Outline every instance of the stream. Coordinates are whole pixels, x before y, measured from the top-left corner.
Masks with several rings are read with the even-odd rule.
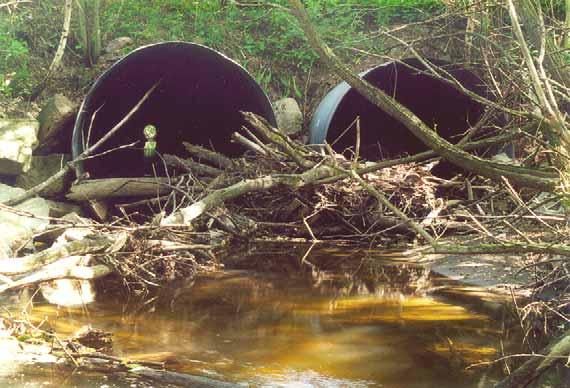
[[[38,300],[28,310],[35,319],[47,319],[61,337],[72,334],[85,325],[112,332],[114,355],[131,359],[166,362],[168,369],[256,387],[486,387],[501,379],[501,363],[491,367],[465,367],[478,363],[491,361],[516,348],[520,340],[518,331],[505,322],[502,301],[479,290],[463,287],[438,276],[394,252],[336,249],[314,249],[308,253],[306,245],[287,249],[277,246],[233,255],[225,259],[226,266],[222,271],[204,274],[139,300],[123,298],[112,292],[99,292],[95,302],[81,307],[57,307]],[[63,373],[54,367],[38,368],[0,360],[0,386],[111,387],[160,386],[133,380],[85,373]],[[490,309],[483,300],[491,300]]]

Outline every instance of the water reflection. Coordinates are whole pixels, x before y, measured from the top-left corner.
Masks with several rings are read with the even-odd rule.
[[[295,386],[349,387],[368,386],[399,387],[456,387],[475,386],[482,377],[480,370],[465,371],[465,365],[496,358],[500,339],[509,344],[500,323],[479,312],[473,311],[446,298],[430,296],[427,292],[432,286],[428,271],[422,267],[371,256],[370,252],[361,252],[350,257],[334,251],[322,251],[307,257],[310,266],[301,263],[297,252],[287,256],[261,253],[237,257],[227,262],[235,269],[203,275],[172,288],[163,290],[155,297],[143,302],[118,301],[115,295],[104,296],[86,309],[59,309],[46,305],[34,307],[33,315],[51,320],[58,332],[70,334],[85,324],[114,333],[114,352],[123,357],[167,362],[168,367],[176,370],[260,386]],[[259,255],[266,255],[261,273]]]

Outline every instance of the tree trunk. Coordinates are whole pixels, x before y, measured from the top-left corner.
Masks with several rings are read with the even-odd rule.
[[[99,18],[100,12],[100,0],[77,0],[79,19],[79,34],[82,46],[83,46],[84,59],[87,66],[92,67],[97,61],[101,52],[101,43],[100,22]]]
[[[513,0],[507,0],[508,9],[515,37],[521,49],[537,100],[538,105],[544,118],[543,128],[546,136],[554,150],[554,162],[565,183],[570,175],[570,131],[566,123],[566,118],[560,109],[555,91],[558,85],[566,90],[570,80],[570,73],[567,69],[564,54],[556,44],[553,34],[547,30],[545,25],[540,2],[536,0],[522,0],[516,8]],[[523,31],[519,22],[520,15],[524,23],[526,35],[523,35]],[[538,51],[538,55],[532,55],[533,50]]]
[[[542,31],[541,23],[542,15],[541,3],[537,0],[521,0],[518,6],[519,11],[523,24],[523,30],[525,31],[527,40],[536,51],[540,51],[541,45],[545,45],[545,56],[544,60],[546,69],[548,70],[552,78],[557,82],[567,87],[570,86],[570,70],[566,64],[565,55],[556,42],[555,37],[552,30],[548,30]],[[570,4],[570,0],[566,0],[566,29],[570,22],[568,14],[568,7]],[[568,30],[565,35],[568,36]]]

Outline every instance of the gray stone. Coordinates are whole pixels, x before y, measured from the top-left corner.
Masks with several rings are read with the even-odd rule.
[[[47,201],[41,198],[37,197],[28,200],[13,208],[16,212],[9,211],[4,209],[0,212],[0,232],[1,236],[0,251],[0,257],[6,258],[14,255],[13,249],[26,244],[36,233],[44,230],[49,223],[47,219],[50,210]],[[23,193],[24,189],[14,188],[0,183],[0,203]],[[21,214],[15,214],[18,210]]]
[[[16,186],[27,190],[46,180],[61,170],[71,158],[69,154],[52,154],[45,156],[33,156],[29,171],[17,177],[16,182]],[[43,197],[56,197],[63,196],[66,192],[70,184],[73,177],[71,172],[49,186],[39,194]]]
[[[38,152],[44,153],[49,153],[52,149],[56,149],[59,144],[64,141],[62,134],[68,125],[74,118],[77,112],[78,106],[63,95],[59,94],[54,94],[46,103],[42,109],[38,117],[39,123],[38,139],[39,143]]]
[[[74,215],[82,214],[82,210],[80,206],[71,203],[56,201],[49,200],[47,201],[49,208],[49,216],[53,218],[61,218],[70,214],[76,214]]]
[[[55,227],[51,226],[53,227],[47,230],[34,240],[38,241],[52,245],[51,244],[55,241],[59,239],[63,235],[69,235],[71,229],[66,229],[59,227]],[[72,212],[59,217],[60,221],[66,221],[73,224],[78,225],[83,225],[88,226],[92,224],[91,220],[82,217],[76,213]],[[58,206],[51,201],[47,201],[50,206],[50,213]],[[71,228],[74,230],[79,228]],[[68,208],[64,210],[70,210]],[[82,213],[80,208],[79,211]],[[62,210],[64,208],[59,208]],[[90,229],[84,228],[88,230]]]
[[[133,40],[129,37],[120,37],[112,40],[106,45],[105,50],[106,53],[114,53],[120,50],[129,45],[133,44]]]
[[[274,102],[274,109],[279,130],[288,135],[296,134],[302,131],[303,121],[303,115],[296,100],[292,98],[285,98]]]
[[[520,165],[520,162],[515,159],[514,159],[509,156],[504,152],[500,153],[492,156],[491,159],[496,162],[513,165]]]
[[[33,120],[18,120],[0,119],[0,175],[16,175],[28,171],[31,165],[31,160],[32,152],[37,143],[38,122]]]

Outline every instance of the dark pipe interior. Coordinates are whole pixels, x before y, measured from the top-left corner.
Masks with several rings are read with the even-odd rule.
[[[459,140],[461,134],[480,119],[484,109],[481,105],[449,85],[400,63],[390,63],[374,69],[367,73],[364,78],[387,93],[408,108],[433,129],[446,139],[453,141]],[[360,156],[368,160],[375,160],[395,157],[424,151],[428,148],[401,124],[373,104],[353,89],[349,90],[339,104],[332,118],[327,134],[327,141],[337,152],[344,152],[349,148],[354,152],[356,140],[356,129],[354,125],[349,130],[342,134],[358,116],[360,116],[361,144]],[[483,96],[486,90],[479,78],[467,70],[447,65],[442,62],[432,61],[443,67],[467,88]],[[425,69],[421,63],[413,58],[405,61],[408,65],[418,69]]]
[[[83,150],[83,140],[87,135],[93,113],[99,109],[95,115],[89,143],[93,144],[123,118],[153,84],[160,80],[159,86],[129,122],[101,148],[99,152],[137,142],[136,148],[122,149],[84,162],[80,173],[87,172],[91,178],[144,176],[153,174],[152,166],[144,162],[142,149],[145,142],[143,131],[144,125],[153,124],[158,128],[157,147],[158,153],[185,155],[182,141],[205,146],[230,156],[240,155],[243,151],[240,146],[230,142],[230,135],[244,124],[239,111],[249,111],[259,114],[275,125],[275,120],[271,105],[261,88],[245,70],[234,62],[207,47],[182,42],[171,42],[141,48],[119,61],[102,76],[92,88],[85,100],[74,129],[73,150],[75,157]],[[155,163],[155,168],[161,169],[161,163]]]

